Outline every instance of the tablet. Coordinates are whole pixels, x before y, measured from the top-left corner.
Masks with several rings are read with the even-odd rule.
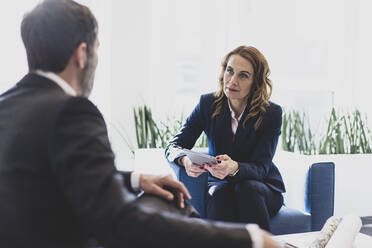
[[[195,164],[201,165],[205,163],[210,164],[218,164],[218,162],[216,158],[212,156],[205,154],[197,152],[187,149],[182,149],[183,153],[188,156],[191,161]]]

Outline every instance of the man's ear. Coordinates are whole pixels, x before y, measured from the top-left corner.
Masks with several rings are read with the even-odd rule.
[[[79,69],[84,69],[86,64],[87,58],[87,44],[84,42],[83,42],[79,44],[79,45],[76,49],[74,53],[74,57],[76,58],[76,64]]]

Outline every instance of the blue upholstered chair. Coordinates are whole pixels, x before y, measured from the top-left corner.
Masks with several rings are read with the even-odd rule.
[[[291,161],[292,166],[280,166],[280,164],[276,163],[282,174],[288,192],[284,194],[284,203],[277,215],[272,218],[270,223],[271,227],[271,232],[276,235],[294,233],[314,231],[319,231],[328,218],[333,215],[334,207],[334,183],[335,179],[334,172],[334,164],[330,162],[314,163],[310,165],[297,165],[295,161]],[[196,178],[189,177],[186,173],[185,169],[180,167],[173,163],[170,163],[178,179],[183,182],[188,189],[192,197],[190,202],[199,212],[202,218],[205,217],[205,202],[207,191],[207,172]],[[297,191],[296,200],[302,204],[302,209],[298,208],[299,204],[292,206],[289,204],[294,201],[290,197],[286,198],[286,194],[291,194],[291,191]]]

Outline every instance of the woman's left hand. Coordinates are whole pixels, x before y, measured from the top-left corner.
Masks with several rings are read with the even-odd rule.
[[[239,167],[238,163],[230,158],[228,155],[224,154],[225,155],[220,155],[215,158],[221,162],[217,164],[205,164],[204,167],[206,169],[215,177],[222,180],[223,179],[227,176],[234,173]]]

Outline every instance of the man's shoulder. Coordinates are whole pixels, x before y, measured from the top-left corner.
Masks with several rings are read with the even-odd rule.
[[[15,101],[19,104],[23,104],[25,103],[28,105],[42,104],[46,107],[53,108],[55,104],[59,104],[64,102],[71,98],[71,96],[67,95],[58,85],[49,79],[46,78],[33,73],[29,73],[22,78],[15,86],[4,93],[1,97],[5,100],[7,99]]]
[[[3,93],[0,97],[0,109],[7,110],[11,106],[20,115],[29,115],[38,116],[40,115],[45,117],[49,114],[54,111],[66,101],[70,98],[68,95],[64,94],[64,92],[58,88],[58,86],[47,80],[39,76],[35,77],[33,74],[28,74],[15,85],[15,86]]]
[[[85,114],[94,115],[101,118],[102,116],[96,105],[92,103],[89,99],[85,97],[78,96],[76,97],[68,97],[70,98],[64,100],[64,103],[61,112],[65,113],[74,114]]]
[[[0,106],[5,108],[10,105],[18,109],[21,114],[31,114],[35,117],[45,116],[41,119],[54,119],[56,115],[63,113],[77,113],[82,112],[89,113],[101,116],[100,112],[94,104],[88,99],[84,97],[67,95],[56,83],[48,79],[38,75],[30,73],[28,74],[22,79],[12,88],[0,96]]]
[[[30,94],[31,92],[35,94],[35,99],[39,99],[44,102],[46,101],[48,105],[54,108],[56,104],[57,105],[61,105],[62,108],[87,109],[98,110],[96,107],[88,98],[80,96],[72,96],[68,94],[59,86],[54,82],[49,79],[39,75],[33,73],[29,73],[18,83],[17,83],[16,87],[19,86],[19,91],[24,91]]]

